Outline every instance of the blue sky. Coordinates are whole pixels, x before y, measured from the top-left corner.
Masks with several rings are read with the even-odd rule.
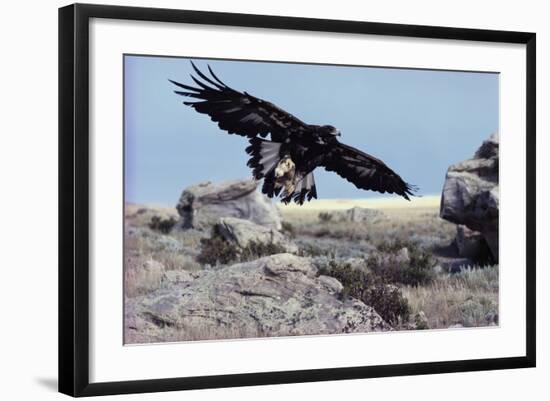
[[[498,130],[499,112],[499,74],[367,67],[356,67],[193,59],[204,71],[208,62],[219,78],[233,88],[270,101],[310,124],[333,125],[342,131],[341,141],[380,158],[408,182],[419,187],[419,195],[440,194],[448,166],[471,156],[485,138]],[[251,177],[247,165],[246,138],[227,134],[206,116],[181,103],[185,99],[173,93],[174,88],[168,79],[190,84],[192,69],[188,59],[127,55],[124,60],[125,78],[125,199],[133,203],[175,205],[183,188],[198,182]],[[315,172],[319,198],[356,198],[381,197],[379,193],[360,190],[336,175],[317,168]]]

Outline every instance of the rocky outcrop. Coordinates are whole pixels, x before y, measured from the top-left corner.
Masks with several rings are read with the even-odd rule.
[[[498,263],[498,231],[499,209],[499,140],[498,135],[493,135],[483,143],[472,158],[451,166],[447,172],[442,195],[440,213],[441,217],[454,223],[464,225],[470,229],[481,233],[491,251],[493,257]]]
[[[354,222],[373,222],[383,218],[386,215],[380,210],[358,207],[354,207],[344,211],[339,211],[336,217],[343,221]]]
[[[174,341],[201,339],[327,334],[390,330],[388,324],[369,306],[354,298],[341,298],[342,284],[332,277],[318,275],[317,268],[313,266],[310,259],[288,254],[277,254],[249,262],[232,265],[220,270],[203,271],[195,280],[178,282],[142,297],[126,298],[125,342],[153,342],[169,338]]]
[[[322,216],[319,217],[322,219],[326,219],[326,221],[351,222],[355,223],[357,222],[361,223],[370,222],[374,222],[384,218],[385,214],[381,210],[358,207],[354,207],[349,209],[344,210],[340,210],[329,212],[324,212]]]
[[[257,224],[277,230],[281,230],[281,215],[276,206],[265,196],[257,190],[258,182],[254,180],[236,180],[217,183],[205,182],[186,188],[181,195],[176,208],[180,216],[178,227],[204,229],[210,227],[223,217],[234,217],[249,220]]]
[[[297,246],[289,241],[284,235],[275,229],[259,225],[247,220],[230,217],[226,218],[221,218],[217,226],[217,232],[227,241],[235,245],[239,248],[243,249],[247,247],[252,243],[264,245],[268,245],[272,244],[285,250],[285,252],[296,253],[298,250]]]
[[[476,231],[471,230],[467,227],[462,225],[457,225],[457,231],[454,243],[456,245],[458,256],[467,258],[471,260],[485,260],[489,251],[487,243],[482,234]]]

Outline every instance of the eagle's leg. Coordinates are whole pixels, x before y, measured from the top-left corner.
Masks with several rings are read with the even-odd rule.
[[[276,181],[276,186],[284,188],[285,193],[288,195],[292,194],[294,192],[296,185],[296,167],[290,156],[286,155],[280,160],[275,169],[274,173]]]
[[[293,161],[291,160],[290,156],[286,155],[279,162],[276,167],[275,172],[275,177],[277,178],[281,178],[285,176],[294,176],[295,169],[295,165]]]

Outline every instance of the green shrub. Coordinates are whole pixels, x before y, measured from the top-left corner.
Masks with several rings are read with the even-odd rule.
[[[386,284],[379,280],[368,288],[362,299],[366,304],[372,306],[381,317],[392,325],[396,325],[409,320],[410,310],[407,299],[402,295],[401,291],[397,286],[390,284]]]
[[[351,296],[355,298],[361,299],[362,293],[370,284],[369,274],[365,271],[353,268],[349,263],[339,263],[332,259],[328,264],[328,265],[319,269],[318,274],[323,275],[330,276],[335,278],[342,283],[343,287],[341,295],[345,297]]]
[[[278,244],[270,243],[265,243],[253,241],[250,241],[248,245],[241,251],[239,259],[242,261],[248,261],[257,259],[262,257],[286,252],[286,249],[282,246]]]
[[[378,249],[381,254],[369,256],[366,261],[369,269],[375,274],[380,277],[386,282],[396,284],[401,284],[413,286],[423,285],[432,281],[435,276],[434,267],[436,262],[430,253],[425,252],[414,243],[396,240],[390,243],[386,242],[379,245]],[[402,260],[399,251],[404,248],[407,248],[408,258],[408,263]]]
[[[370,272],[354,268],[348,263],[339,264],[332,259],[326,267],[319,269],[319,274],[333,277],[342,283],[343,289],[341,294],[342,298],[352,297],[360,300],[366,304],[374,308],[379,315],[387,322],[393,325],[396,325],[404,321],[408,321],[410,313],[410,309],[407,300],[403,297],[399,288],[386,282],[381,278]]]
[[[401,240],[402,239],[396,239],[392,241],[386,241],[379,243],[377,247],[380,252],[387,253],[395,253],[399,251],[403,248],[415,247],[416,249],[416,245],[410,242]]]
[[[158,216],[153,216],[151,219],[150,223],[148,224],[149,228],[153,230],[162,232],[163,234],[167,234],[170,232],[177,222],[177,220],[173,217],[167,218],[169,219],[164,219]]]
[[[319,213],[318,217],[321,223],[326,223],[332,220],[333,215],[330,213],[326,212],[322,212],[320,213]]]
[[[200,253],[197,257],[197,261],[200,263],[213,265],[220,264],[227,264],[238,259],[238,251],[236,247],[225,240],[222,235],[218,231],[215,225],[212,229],[211,238],[204,238],[200,240],[201,244],[201,249]]]
[[[312,233],[313,236],[318,238],[331,237],[333,236],[331,230],[327,229],[329,228],[324,227],[314,231]]]
[[[321,246],[315,245],[311,243],[299,243],[299,249],[297,255],[304,257],[316,257],[325,256],[331,258],[335,258],[335,252],[333,248],[325,246]]]
[[[254,241],[250,241],[248,245],[242,249],[226,240],[219,232],[216,225],[212,229],[210,238],[205,238],[201,239],[201,251],[196,260],[200,263],[213,265],[220,264],[228,264],[232,262],[241,262],[254,260],[266,256],[286,252],[286,250],[282,245],[271,243],[265,243]]]
[[[291,223],[284,221],[283,220],[281,231],[289,237],[291,238],[295,238],[296,236],[296,231],[294,227]]]

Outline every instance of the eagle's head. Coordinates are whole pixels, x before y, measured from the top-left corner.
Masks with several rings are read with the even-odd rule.
[[[317,129],[318,138],[317,136],[317,142],[321,144],[327,144],[335,142],[337,137],[341,135],[340,131],[336,128],[333,126],[329,125],[325,125],[320,127]]]
[[[319,131],[323,136],[328,137],[332,136],[334,137],[341,136],[341,132],[338,129],[331,125],[325,125],[320,127]]]

